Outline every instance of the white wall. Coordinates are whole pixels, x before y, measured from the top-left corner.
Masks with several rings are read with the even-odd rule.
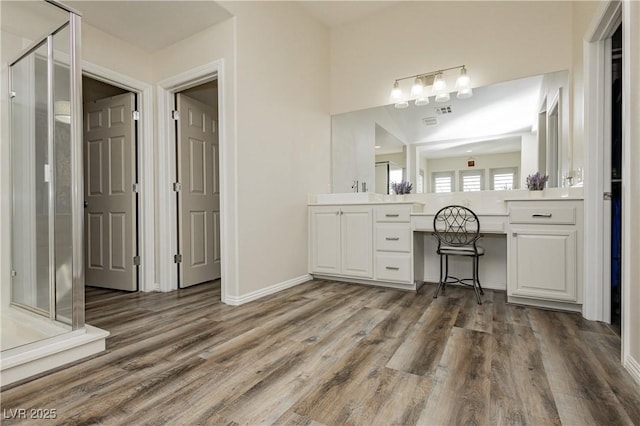
[[[570,100],[571,96],[568,92],[568,86],[567,75],[563,72],[544,74],[541,87],[540,100],[540,107],[539,111],[547,111],[548,117],[555,100],[557,99],[558,105],[559,125],[558,144],[561,144],[562,149],[558,151],[558,165],[560,174],[563,178],[572,173],[573,168],[571,158],[572,147],[573,143],[570,139]],[[563,179],[559,179],[557,186],[561,187],[568,183]],[[547,126],[547,143],[548,145],[550,132]],[[551,175],[549,168],[549,161],[547,161],[547,174]],[[547,148],[547,159],[550,153]]]
[[[307,193],[326,192],[330,182],[329,59],[329,32],[294,2],[222,2],[237,19],[236,47],[237,73],[237,174],[238,296],[245,295],[307,274]]]
[[[573,170],[584,169],[585,163],[585,147],[586,143],[584,131],[584,51],[584,38],[588,27],[600,3],[599,1],[577,1],[571,3],[572,13],[572,32],[571,36],[572,50],[571,54],[572,60],[572,65],[570,71],[570,83],[571,93],[569,97],[569,111],[571,111],[569,128],[571,133],[570,140],[573,142],[572,149]]]
[[[385,9],[364,19],[337,27],[331,31],[331,112],[334,114],[387,104],[390,90],[395,79],[406,76],[458,65],[466,64],[474,87],[565,69],[571,67],[571,2],[463,2],[404,2]]]
[[[538,162],[539,151],[538,142],[538,134],[525,134],[522,136],[521,149],[520,184],[520,188],[527,188],[526,183],[527,175],[534,174],[539,171]]]
[[[151,56],[145,51],[127,43],[84,22],[82,24],[82,60],[90,63],[95,64],[143,82],[148,83],[152,82],[152,77]]]

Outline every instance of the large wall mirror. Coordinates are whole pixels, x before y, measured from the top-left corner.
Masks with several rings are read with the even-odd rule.
[[[457,99],[452,96],[450,101],[443,103],[432,102],[427,105],[396,109],[393,104],[332,116],[332,192],[352,192],[354,181],[365,182],[370,191],[385,194],[390,193],[391,182],[407,180],[413,183],[414,192],[421,193],[516,189],[525,187],[526,177],[538,171],[549,175],[548,187],[569,186],[571,182],[568,140],[569,116],[568,71],[560,71],[473,89],[474,97],[467,99]]]

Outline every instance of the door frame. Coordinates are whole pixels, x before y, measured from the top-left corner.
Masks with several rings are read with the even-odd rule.
[[[124,89],[137,95],[139,112],[141,116],[138,122],[138,135],[137,157],[138,179],[140,184],[139,199],[137,212],[138,234],[138,253],[141,259],[139,275],[138,290],[143,292],[158,291],[159,287],[155,280],[155,240],[154,175],[154,155],[153,132],[154,125],[153,90],[151,85],[137,80],[104,67],[83,60],[82,67],[82,75]]]
[[[622,141],[623,164],[622,176],[624,184],[622,190],[622,269],[621,362],[640,383],[640,370],[630,353],[630,342],[632,269],[636,267],[631,255],[634,242],[631,235],[634,211],[631,204],[634,187],[631,179],[632,167],[637,172],[637,165],[632,164],[632,137],[638,137],[638,131],[632,127],[632,92],[638,88],[637,84],[632,88],[633,83],[632,76],[638,76],[638,53],[632,51],[633,37],[637,37],[638,29],[633,27],[634,2],[615,0],[610,0],[601,5],[585,35],[584,47],[585,105],[584,117],[586,142],[585,211],[585,238],[584,255],[589,261],[585,263],[585,285],[583,315],[586,319],[605,321],[605,314],[609,308],[603,305],[610,303],[611,288],[603,284],[610,282],[610,278],[605,279],[604,275],[610,268],[611,253],[607,253],[604,229],[605,217],[603,194],[606,180],[603,158],[611,158],[605,155],[605,138],[610,137],[611,127],[606,122],[606,59],[606,40],[611,37],[619,24],[623,24],[623,86],[622,117],[623,134]]]
[[[176,178],[176,147],[175,123],[171,116],[174,105],[174,97],[176,93],[209,81],[218,80],[219,175],[220,183],[220,239],[221,261],[221,301],[226,304],[228,291],[233,285],[230,272],[238,265],[232,263],[232,251],[233,243],[236,239],[233,220],[235,208],[233,202],[236,168],[233,159],[235,155],[235,148],[227,136],[227,120],[230,115],[226,112],[225,91],[224,59],[219,59],[168,78],[159,82],[157,88],[158,114],[161,118],[158,127],[158,184],[159,210],[158,214],[159,234],[159,258],[167,260],[159,263],[159,291],[170,291],[178,289],[178,275],[177,264],[173,262],[173,257],[177,252],[178,245],[177,236],[177,206],[173,184]]]
[[[584,68],[585,84],[584,103],[586,147],[585,178],[585,226],[590,232],[585,233],[585,258],[593,260],[585,263],[585,288],[583,306],[583,316],[589,320],[608,321],[607,312],[611,309],[605,305],[610,301],[611,290],[603,283],[611,280],[604,276],[610,268],[605,265],[607,261],[606,244],[606,235],[604,231],[604,225],[606,218],[603,195],[606,181],[604,159],[610,157],[605,154],[606,146],[605,141],[610,138],[611,124],[607,119],[606,105],[607,91],[606,87],[607,79],[607,42],[619,24],[622,16],[622,9],[620,1],[614,0],[602,5],[586,34],[584,45]]]

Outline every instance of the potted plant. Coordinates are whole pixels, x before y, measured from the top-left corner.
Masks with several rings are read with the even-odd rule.
[[[526,179],[526,183],[529,190],[535,192],[531,192],[531,195],[542,196],[542,190],[544,189],[549,177],[548,175],[544,174],[544,175],[537,171],[535,174],[528,175]]]
[[[410,182],[406,181],[402,181],[400,182],[393,182],[392,184],[392,188],[395,194],[400,195],[410,194],[413,187],[413,186]]]

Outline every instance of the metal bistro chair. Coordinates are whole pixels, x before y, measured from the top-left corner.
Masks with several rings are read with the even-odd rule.
[[[434,234],[438,241],[437,253],[440,257],[440,281],[433,297],[437,298],[439,291],[447,284],[458,283],[473,286],[478,304],[482,304],[481,297],[484,293],[478,275],[479,256],[484,255],[484,249],[476,244],[480,236],[480,225],[477,215],[471,210],[465,207],[457,205],[450,205],[439,210],[435,216],[433,223]],[[461,256],[472,257],[473,263],[473,278],[465,278],[461,279],[450,276],[448,268],[449,256]]]

